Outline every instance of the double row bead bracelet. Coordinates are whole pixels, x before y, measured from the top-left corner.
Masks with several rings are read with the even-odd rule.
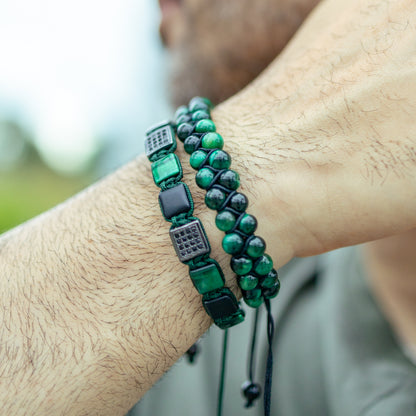
[[[257,227],[257,221],[255,217],[247,213],[248,200],[245,195],[237,191],[240,185],[240,179],[238,173],[231,169],[231,156],[223,150],[224,141],[221,135],[216,132],[216,127],[210,116],[212,105],[208,99],[200,97],[195,97],[190,101],[189,105],[180,107],[175,114],[175,128],[178,138],[183,142],[185,151],[190,155],[190,165],[197,171],[196,182],[199,187],[206,190],[205,202],[208,208],[218,211],[215,221],[217,227],[226,233],[222,242],[222,246],[225,252],[232,255],[230,264],[231,268],[237,275],[237,282],[242,292],[245,303],[251,307],[256,308],[260,306],[265,299],[271,299],[278,295],[280,288],[280,282],[271,257],[265,253],[266,243],[261,237],[254,235]]]
[[[189,267],[189,275],[198,292],[202,295],[202,303],[207,313],[221,329],[226,329],[243,321],[245,315],[233,293],[225,285],[224,274],[218,263],[210,257],[211,248],[201,221],[193,215],[194,206],[192,197],[187,185],[181,181],[183,174],[181,164],[175,152],[177,144],[172,123],[168,122],[164,122],[151,128],[146,132],[145,151],[147,156],[150,161],[153,178],[156,185],[161,188],[159,195],[159,203],[163,217],[172,224],[169,233],[176,253],[180,261]]]

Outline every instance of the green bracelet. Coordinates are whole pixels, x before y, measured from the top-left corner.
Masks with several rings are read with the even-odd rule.
[[[202,224],[199,219],[193,216],[194,203],[190,192],[186,184],[181,181],[183,174],[181,164],[175,152],[177,144],[173,127],[170,122],[163,122],[151,128],[146,132],[145,151],[148,158],[152,163],[151,167],[154,181],[157,186],[161,188],[159,195],[159,204],[165,220],[172,223],[169,233],[176,253],[180,261],[189,266],[189,274],[194,285],[202,297],[203,306],[208,314],[221,329],[226,329],[243,321],[245,315],[233,293],[225,285],[225,279],[221,268],[217,262],[210,257],[211,248]]]

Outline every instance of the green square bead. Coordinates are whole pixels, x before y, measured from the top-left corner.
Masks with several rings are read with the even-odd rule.
[[[171,153],[161,159],[154,162],[151,166],[153,177],[156,185],[158,185],[165,180],[172,177],[178,176],[178,181],[182,176],[182,171],[180,162],[178,158],[175,154]]]
[[[223,287],[225,282],[222,273],[216,264],[212,263],[197,269],[190,270],[189,274],[196,288],[200,294],[204,294],[213,290]]]

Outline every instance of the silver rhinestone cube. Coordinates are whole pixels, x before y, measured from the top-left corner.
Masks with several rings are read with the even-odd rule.
[[[199,220],[194,220],[182,226],[174,228],[170,230],[170,236],[177,255],[181,262],[186,262],[198,256],[209,253],[210,249],[207,238]]]
[[[146,133],[145,146],[145,152],[147,157],[149,158],[158,151],[166,149],[170,149],[174,152],[176,142],[175,135],[174,131],[169,121],[166,121],[150,128]]]

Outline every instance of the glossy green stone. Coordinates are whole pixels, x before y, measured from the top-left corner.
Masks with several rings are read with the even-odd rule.
[[[248,291],[244,293],[244,300],[247,305],[253,307],[253,308],[257,308],[263,303],[263,299],[262,294],[260,289],[254,289]]]
[[[198,186],[203,189],[207,189],[210,185],[214,177],[215,176],[213,171],[208,168],[201,168],[197,173],[195,179]]]
[[[256,236],[252,236],[248,242],[246,253],[250,256],[254,258],[261,257],[259,256],[263,255],[266,248],[266,244],[264,240],[260,237]]]
[[[229,206],[234,209],[240,212],[244,212],[247,209],[248,205],[248,200],[246,196],[244,194],[237,192],[232,197],[229,203]]]
[[[221,135],[217,133],[216,133],[211,132],[204,135],[201,142],[202,146],[203,147],[207,149],[222,149],[224,144],[224,141]]]
[[[247,274],[251,271],[253,264],[252,265],[252,260],[246,257],[240,256],[242,257],[232,257],[230,264],[233,271],[238,275],[243,275]]]
[[[273,266],[273,261],[269,255],[267,254],[263,254],[256,262],[255,269],[254,269],[257,274],[261,275],[265,275],[269,273],[272,270]]]
[[[193,126],[189,123],[186,123],[186,122],[179,125],[178,124],[177,131],[177,135],[180,140],[183,141],[189,136],[192,134],[193,130]]]
[[[277,296],[280,290],[280,282],[278,279],[275,284],[270,288],[265,289],[263,292],[263,296],[267,299],[271,299]]]
[[[212,120],[208,119],[205,119],[198,121],[195,126],[195,131],[198,133],[214,132],[216,131],[216,127]]]
[[[192,120],[192,117],[187,114],[182,114],[184,115],[180,115],[176,120],[176,125],[178,126],[184,123],[187,123]]]
[[[196,110],[192,115],[192,121],[195,122],[200,121],[198,120],[209,119],[210,117],[210,115],[208,111],[204,110]]]
[[[201,110],[209,111],[210,107],[209,105],[204,98],[200,97],[193,97],[189,103],[189,109],[191,112],[195,112]]]
[[[200,142],[200,138],[196,136],[192,135],[186,138],[184,142],[184,149],[188,154],[192,155],[193,152],[196,151],[198,146]]]
[[[202,150],[198,150],[193,153],[192,154],[190,158],[190,164],[193,169],[197,170],[199,169],[206,158],[207,154],[203,151]]]
[[[246,290],[246,291],[255,289],[257,286],[259,282],[257,277],[253,275],[249,274],[248,275],[240,276],[237,277],[237,281],[239,286],[242,290]]]
[[[238,173],[232,170],[228,170],[226,171],[220,175],[218,182],[221,185],[231,190],[237,190],[240,185],[240,178]]]
[[[231,163],[231,156],[226,152],[222,150],[214,150],[209,157],[209,165],[216,169],[227,169],[230,167]]]
[[[242,218],[238,226],[238,229],[248,235],[249,235],[253,234],[257,227],[257,221],[255,217],[249,214],[245,214]]]
[[[218,326],[222,329],[226,329],[236,325],[244,321],[245,316],[245,312],[244,311],[240,309],[237,314],[227,317],[222,320],[221,324],[217,323]]]
[[[200,294],[203,294],[213,290],[218,289],[224,286],[224,280],[223,276],[221,272],[216,264],[212,263],[202,267],[195,269],[189,271],[190,276],[196,288]]]
[[[212,109],[214,107],[212,103],[209,99],[205,97],[201,97],[203,101],[207,104],[210,109]]]
[[[272,288],[278,280],[278,275],[276,271],[277,270],[272,269],[263,279],[260,283],[262,288]]]
[[[165,180],[172,177],[179,175],[178,181],[182,175],[181,174],[181,166],[179,160],[175,154],[171,153],[161,159],[156,161],[152,163],[151,167],[154,180],[157,185],[158,185]]]
[[[219,212],[216,217],[215,221],[217,228],[221,230],[222,231],[226,232],[230,230],[235,226],[236,220],[235,216],[232,212],[225,210],[220,212]]]
[[[175,120],[181,116],[184,115],[188,114],[189,111],[187,107],[183,105],[178,108],[175,113]]]
[[[232,255],[236,254],[240,252],[244,245],[244,241],[243,239],[239,234],[235,233],[231,233],[226,235],[225,235],[222,241],[222,246],[225,252]]]
[[[205,203],[209,209],[217,210],[221,207],[224,202],[226,198],[226,196],[224,192],[216,188],[211,188],[206,194],[205,199]]]

